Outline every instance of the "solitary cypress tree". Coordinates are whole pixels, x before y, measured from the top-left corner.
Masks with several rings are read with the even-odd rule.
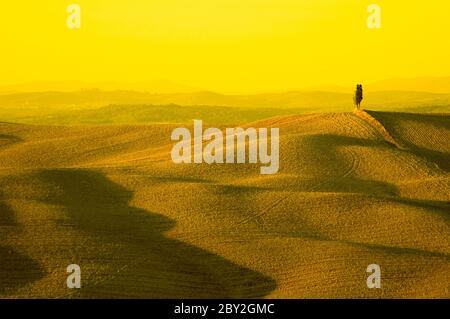
[[[354,102],[358,110],[359,109],[360,109],[361,102],[363,99],[363,88],[361,84],[358,84],[355,93],[354,98]]]

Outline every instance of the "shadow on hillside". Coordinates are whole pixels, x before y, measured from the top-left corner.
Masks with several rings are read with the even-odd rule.
[[[402,255],[416,257],[418,256],[423,257],[429,257],[442,258],[450,261],[450,254],[444,252],[427,250],[427,249],[407,247],[403,247],[374,242],[357,241],[352,239],[338,238],[324,234],[318,230],[313,228],[309,229],[306,229],[301,232],[293,233],[283,233],[281,232],[275,233],[279,236],[310,239],[316,241],[339,243],[359,248],[375,253],[377,252],[382,253],[396,255]]]
[[[0,213],[1,211],[0,218],[0,227],[6,227],[17,226],[17,223],[12,210],[5,204],[1,202],[0,203]],[[2,231],[1,233],[0,231],[0,236],[6,234],[7,232],[6,231]],[[1,240],[4,237],[0,237]]]
[[[450,261],[450,255],[443,252],[433,251],[417,248],[409,248],[405,247],[391,246],[380,244],[359,242],[347,240],[339,240],[327,239],[330,240],[335,241],[357,247],[360,247],[374,252],[378,252],[387,253],[395,255],[405,255],[427,257],[431,257],[442,258]]]
[[[0,296],[14,295],[17,289],[44,277],[44,271],[37,262],[22,253],[11,247],[0,246]]]
[[[309,179],[301,178],[293,180],[283,181],[282,179],[276,184],[255,186],[237,185],[220,185],[220,190],[221,194],[233,193],[231,194],[247,193],[265,191],[273,191],[286,192],[286,190],[302,193],[312,192],[321,193],[343,193],[358,194],[374,196],[398,196],[398,191],[395,185],[388,183],[379,181],[365,180],[353,177],[335,178],[324,178],[318,177]]]
[[[66,209],[74,227],[91,236],[93,241],[87,243],[85,249],[98,252],[98,263],[107,264],[111,273],[85,283],[82,290],[82,297],[143,297],[166,298],[243,298],[264,297],[276,287],[275,281],[254,271],[244,268],[210,252],[164,236],[164,232],[174,228],[175,222],[162,215],[129,206],[133,193],[119,185],[112,182],[100,173],[86,170],[50,170],[41,172],[39,177],[61,188],[62,193],[46,201],[52,204],[63,205]],[[76,256],[82,260],[84,256]]]
[[[4,146],[18,143],[22,141],[23,140],[15,136],[11,135],[4,134],[0,134],[0,147]]]
[[[302,137],[296,144],[296,148],[303,151],[295,156],[299,159],[295,165],[301,170],[309,168],[314,176],[309,178],[300,178],[288,186],[292,189],[302,192],[333,192],[356,193],[375,195],[381,195],[394,196],[398,194],[397,186],[386,182],[359,178],[358,170],[361,168],[367,155],[362,148],[374,149],[387,148],[391,147],[383,142],[375,140],[330,134],[317,134]],[[290,169],[289,173],[296,170],[296,167]],[[356,146],[361,147],[360,150],[351,146]],[[280,185],[281,188],[287,185]]]
[[[395,116],[402,120],[415,121],[413,122],[425,123],[440,130],[450,130],[450,115],[419,114],[403,113],[388,113],[384,112],[368,111],[369,114],[375,118],[386,127],[386,128],[400,144],[404,146],[409,150],[426,159],[437,164],[441,169],[450,172],[450,153],[430,149],[419,146],[406,139],[402,138],[402,134],[396,131],[395,120]]]
[[[206,184],[210,184],[213,182],[210,180],[200,178],[181,176],[151,176],[147,178],[152,182],[152,184],[160,183],[158,184],[168,184],[185,183]]]
[[[368,110],[364,110],[369,114],[377,119],[387,120],[389,118],[396,118],[394,117],[400,118],[404,120],[412,121],[422,123],[426,122],[428,124],[438,129],[448,129],[450,128],[448,123],[450,115],[448,114],[444,115],[438,114],[416,113],[391,112],[384,112]]]
[[[0,246],[0,296],[5,295],[3,296],[13,295],[17,289],[42,278],[44,275],[44,271],[37,262],[12,247],[6,246]],[[0,242],[4,242],[5,238],[9,233],[9,229],[17,226],[17,224],[13,213],[6,204],[0,203]]]
[[[396,197],[396,198],[391,199],[399,203],[416,207],[423,208],[427,209],[427,211],[431,211],[435,214],[439,215],[443,218],[450,224],[450,202],[426,200],[419,200],[404,198],[400,198]]]

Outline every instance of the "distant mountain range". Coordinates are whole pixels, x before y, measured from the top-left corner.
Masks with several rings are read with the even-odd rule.
[[[145,92],[157,94],[192,93],[207,91],[204,88],[192,87],[165,80],[156,80],[152,81],[124,82],[112,81],[94,82],[72,81],[48,82],[29,83],[13,85],[0,86],[0,94],[32,92],[65,92],[97,90],[108,91],[130,91]],[[372,83],[363,83],[364,87],[367,92],[387,91],[407,91],[437,93],[450,93],[450,77],[422,77],[418,78],[402,78],[385,80]],[[354,87],[330,86],[317,86],[288,91],[296,91],[309,92],[314,91],[340,93],[351,93]],[[272,93],[284,93],[278,91]],[[258,94],[249,94],[253,96]]]
[[[73,81],[47,82],[28,83],[12,85],[0,86],[0,94],[5,93],[41,92],[67,92],[93,90],[115,91],[119,90],[145,92],[162,94],[167,93],[183,93],[201,91],[199,89],[164,80],[155,81],[123,82],[110,81],[96,82]]]
[[[352,93],[342,93],[315,91],[310,92],[296,91],[291,92],[247,95],[228,95],[209,92],[159,94],[131,91],[115,91],[85,90],[70,92],[50,92],[16,93],[0,95],[0,107],[17,108],[35,107],[56,108],[62,107],[79,109],[105,106],[110,105],[163,105],[174,104],[184,106],[210,106],[284,108],[315,109],[322,111],[333,111],[339,109],[349,109],[353,108]],[[450,105],[450,93],[438,93],[395,91],[381,91],[379,92],[366,92],[363,102],[364,107],[374,108],[395,109],[401,107],[415,107],[446,106]]]
[[[381,81],[370,84],[365,87],[371,91],[384,91],[388,90],[403,91],[430,92],[431,93],[450,93],[450,77],[420,77],[422,78],[404,79],[393,79]]]
[[[254,94],[223,94],[206,91],[190,91],[185,87],[186,92],[170,93],[150,93],[144,90],[117,90],[113,84],[105,85],[100,89],[76,89],[80,82],[63,84],[54,84],[54,90],[41,91],[45,86],[34,86],[35,92],[3,91],[0,95],[0,121],[36,124],[87,124],[110,123],[176,123],[185,122],[195,118],[200,118],[212,123],[244,123],[280,115],[333,112],[348,112],[353,110],[353,88],[326,88],[331,91],[317,90]],[[450,113],[450,78],[431,79],[431,78],[413,80],[392,80],[375,83],[365,86],[363,108],[372,110],[402,112],[431,113]],[[422,92],[419,87],[430,92]],[[169,90],[170,84],[165,87]],[[31,91],[32,87],[27,86]]]

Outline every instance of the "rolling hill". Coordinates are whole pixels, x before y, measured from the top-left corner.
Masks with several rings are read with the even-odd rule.
[[[275,116],[247,124],[253,127],[280,127],[280,172],[276,175],[264,176],[259,174],[259,165],[174,165],[170,158],[172,124],[56,126],[0,123],[0,297],[12,298],[21,297],[150,297],[201,298],[205,297],[344,298],[421,298],[425,297],[450,298],[450,272],[450,115],[393,113],[376,111],[366,118],[353,113],[333,113]],[[82,290],[66,289],[66,267],[74,262],[82,268]],[[366,288],[367,266],[374,263],[382,267],[382,289],[371,290]],[[386,137],[380,127],[384,128],[396,145]]]

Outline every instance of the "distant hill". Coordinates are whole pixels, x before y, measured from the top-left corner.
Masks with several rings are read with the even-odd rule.
[[[14,85],[0,85],[0,95],[15,93],[40,92],[68,92],[94,90],[109,91],[129,91],[146,92],[156,94],[193,93],[211,90],[209,89],[194,87],[166,80],[151,80],[147,81],[124,82],[118,81],[99,81],[95,82],[79,81],[54,81],[16,84]],[[362,83],[367,92],[393,91],[430,92],[431,93],[445,93],[450,94],[450,76],[446,77],[429,77],[407,78],[399,78],[387,79],[370,83]],[[299,88],[284,90],[291,92],[328,92],[348,94],[352,92],[355,87],[352,86],[321,85],[323,86],[310,86]],[[250,93],[240,95],[265,95],[266,92]],[[281,90],[272,93],[283,93]]]
[[[301,92],[297,91],[282,93],[259,94],[253,95],[226,95],[207,91],[191,93],[157,94],[133,91],[125,91],[121,90],[111,91],[106,91],[95,89],[69,92],[57,92],[53,91],[45,92],[17,93],[0,95],[0,107],[25,107],[34,106],[57,107],[94,107],[103,106],[111,104],[151,104],[155,105],[176,104],[185,106],[190,105],[216,105],[234,107],[329,107],[351,104],[351,94],[347,94],[328,92]]]
[[[297,91],[278,93],[247,95],[227,95],[210,92],[159,94],[131,91],[82,90],[71,92],[43,92],[4,94],[0,96],[0,121],[40,124],[89,124],[176,123],[189,121],[194,118],[200,118],[211,123],[243,123],[273,116],[325,112],[344,112],[353,110],[352,93],[342,93],[313,91],[309,92]],[[382,111],[391,111],[437,113],[450,113],[450,94],[444,94],[421,92],[384,91],[382,92],[366,92],[363,104],[364,108]]]
[[[388,90],[405,91],[414,91],[436,93],[450,93],[450,77],[419,77],[421,78],[407,79],[392,79],[375,82],[375,83],[366,85],[366,88],[371,91],[384,91]]]
[[[112,81],[95,82],[75,81],[65,81],[43,82],[29,83],[0,86],[0,95],[2,94],[32,92],[47,92],[51,91],[56,92],[67,92],[93,90],[104,90],[108,91],[123,90],[159,93],[182,93],[199,91],[199,89],[165,80],[155,80],[153,81],[122,82]]]
[[[142,92],[118,90],[114,91],[106,91],[93,89],[70,92],[42,92],[6,94],[0,95],[0,107],[75,107],[79,108],[104,106],[112,104],[147,104],[158,105],[175,104],[184,106],[197,105],[203,105],[236,107],[311,108],[327,108],[331,109],[343,107],[352,108],[352,93],[341,93],[318,91],[295,91],[280,93],[273,93],[249,95],[228,95],[205,91],[192,93],[156,94]],[[365,93],[363,104],[369,107],[399,106],[412,107],[422,106],[449,105],[450,93],[444,94],[421,92],[387,91],[372,92]]]

